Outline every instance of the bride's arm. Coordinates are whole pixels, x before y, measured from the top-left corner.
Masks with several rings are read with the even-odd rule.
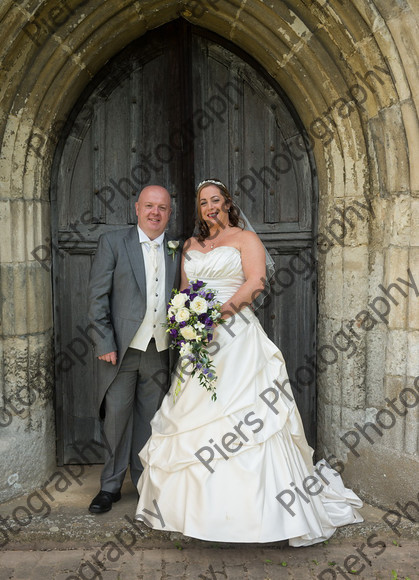
[[[222,318],[226,319],[239,311],[246,306],[250,306],[252,302],[264,289],[266,277],[266,272],[265,251],[262,243],[256,233],[248,231],[243,231],[240,240],[240,247],[242,264],[244,275],[246,280],[232,297],[227,302],[222,305]]]

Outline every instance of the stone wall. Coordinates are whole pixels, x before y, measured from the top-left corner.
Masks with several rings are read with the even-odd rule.
[[[283,88],[293,103],[313,141],[319,181],[319,256],[318,395],[319,433],[318,456],[337,457],[345,471],[345,481],[372,502],[388,507],[415,499],[413,470],[418,467],[417,442],[419,376],[419,168],[413,157],[418,148],[417,13],[414,0],[270,0],[191,0],[187,2],[160,0],[3,0],[0,7],[1,28],[0,127],[0,233],[2,328],[1,386],[7,410],[27,383],[36,391],[32,405],[17,404],[11,423],[3,411],[1,437],[2,474],[1,499],[35,488],[45,480],[55,462],[52,356],[53,328],[50,273],[33,258],[32,250],[50,239],[49,192],[52,159],[62,124],[88,82],[114,54],[143,33],[179,16],[229,39],[253,56]]]

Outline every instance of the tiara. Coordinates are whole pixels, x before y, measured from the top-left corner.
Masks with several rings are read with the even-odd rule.
[[[200,182],[197,187],[197,190],[201,188],[204,184],[213,184],[217,186],[221,186],[225,189],[227,189],[225,185],[220,181],[215,179],[207,179]]]

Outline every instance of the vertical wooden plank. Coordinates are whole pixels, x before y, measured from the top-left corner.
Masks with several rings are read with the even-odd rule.
[[[110,212],[108,208],[113,202],[113,196],[110,184],[106,183],[106,171],[103,162],[105,147],[105,139],[106,121],[105,108],[104,103],[100,102],[93,105],[93,111],[91,135],[92,159],[92,166],[90,170],[92,174],[93,190],[100,204],[101,223],[106,223]]]
[[[126,223],[133,224],[137,223],[137,217],[135,211],[135,202],[140,192],[143,188],[145,180],[144,173],[145,170],[144,165],[140,160],[139,154],[141,146],[141,136],[143,131],[142,124],[142,117],[141,113],[143,105],[143,96],[141,91],[141,87],[143,83],[143,70],[142,66],[138,66],[133,71],[130,77],[130,86],[129,128],[130,136],[129,167],[130,179],[134,186],[127,209],[128,214]]]
[[[276,105],[267,105],[266,118],[267,126],[266,146],[269,150],[267,157],[270,165],[275,175],[265,196],[264,215],[264,223],[278,224],[281,220],[281,199],[283,199],[285,193],[280,186],[280,174],[277,169],[276,164],[278,158],[282,137],[280,128],[277,124],[274,112]],[[293,188],[291,188],[290,192],[293,192]],[[295,197],[291,195],[289,197]]]
[[[112,98],[107,99],[105,103],[105,143],[104,158],[101,162],[105,170],[105,185],[111,187],[115,195],[108,209],[106,224],[127,224],[127,207],[131,200],[131,195],[134,187],[130,179],[129,165],[130,155],[129,128],[130,110],[129,101],[130,95],[129,78],[123,75],[112,93]]]
[[[266,140],[265,137],[265,111],[263,105],[260,101],[259,97],[249,83],[245,82],[243,85],[244,90],[243,133],[243,144],[244,172],[242,183],[246,183],[246,190],[247,194],[243,196],[243,208],[247,215],[251,215],[252,219],[255,224],[260,224],[264,222],[263,213],[265,195],[269,189],[272,177],[269,173],[269,167],[266,166],[265,157]]]
[[[313,211],[315,202],[314,189],[313,191],[314,170],[310,162],[310,158],[307,146],[308,141],[302,134],[294,134],[286,143],[288,155],[292,159],[295,179],[295,187],[299,190],[298,205],[298,221],[300,231],[313,231],[314,226],[313,219]]]
[[[93,215],[92,174],[91,168],[92,166],[92,156],[91,143],[88,134],[77,149],[78,154],[75,161],[79,170],[75,173],[73,172],[69,180],[71,185],[70,194],[67,199],[68,207],[68,219],[67,223],[63,224],[63,229],[69,228],[73,233],[81,232],[77,237],[80,241],[83,237],[82,231],[93,221],[94,213]]]
[[[192,41],[191,27],[186,21],[180,20],[175,28],[174,33],[174,44],[178,51],[174,55],[175,66],[171,66],[172,71],[178,70],[178,78],[172,78],[173,87],[180,87],[173,100],[176,104],[173,111],[172,123],[175,133],[181,135],[182,147],[176,150],[176,162],[172,165],[173,169],[172,175],[176,192],[176,210],[177,230],[184,240],[192,235],[195,223],[195,206],[194,201],[195,185],[194,164],[196,143],[195,139],[196,123],[196,115],[193,106],[193,95],[195,87],[192,74],[194,55]],[[178,139],[173,139],[173,143],[177,143]]]

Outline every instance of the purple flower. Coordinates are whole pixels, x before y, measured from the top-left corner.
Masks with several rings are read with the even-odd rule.
[[[183,321],[179,323],[179,327],[182,328],[186,326],[187,324],[187,322],[185,321]]]
[[[178,332],[175,328],[171,328],[173,329],[170,329],[169,333],[172,337],[176,337],[178,336]]]
[[[210,342],[212,339],[213,338],[213,334],[209,333],[208,332],[207,337],[208,342]]]
[[[192,284],[192,288],[194,291],[198,291],[204,284],[204,282],[200,280],[197,280],[196,282]]]
[[[189,299],[190,297],[190,301],[191,301],[197,296],[199,295],[196,293],[191,293]]]
[[[202,367],[202,363],[197,362],[196,364],[196,368],[199,369],[203,368]]]
[[[214,297],[214,293],[210,292],[206,295],[206,299],[208,300],[212,300]]]
[[[176,319],[175,321],[175,316],[173,316],[170,318],[170,322],[173,323],[175,323]]]
[[[207,320],[207,314],[205,313],[203,313],[198,316],[199,323],[200,322],[205,324],[206,318]]]
[[[210,317],[206,317],[204,323],[207,327],[211,327],[213,326],[213,322],[211,318]]]

